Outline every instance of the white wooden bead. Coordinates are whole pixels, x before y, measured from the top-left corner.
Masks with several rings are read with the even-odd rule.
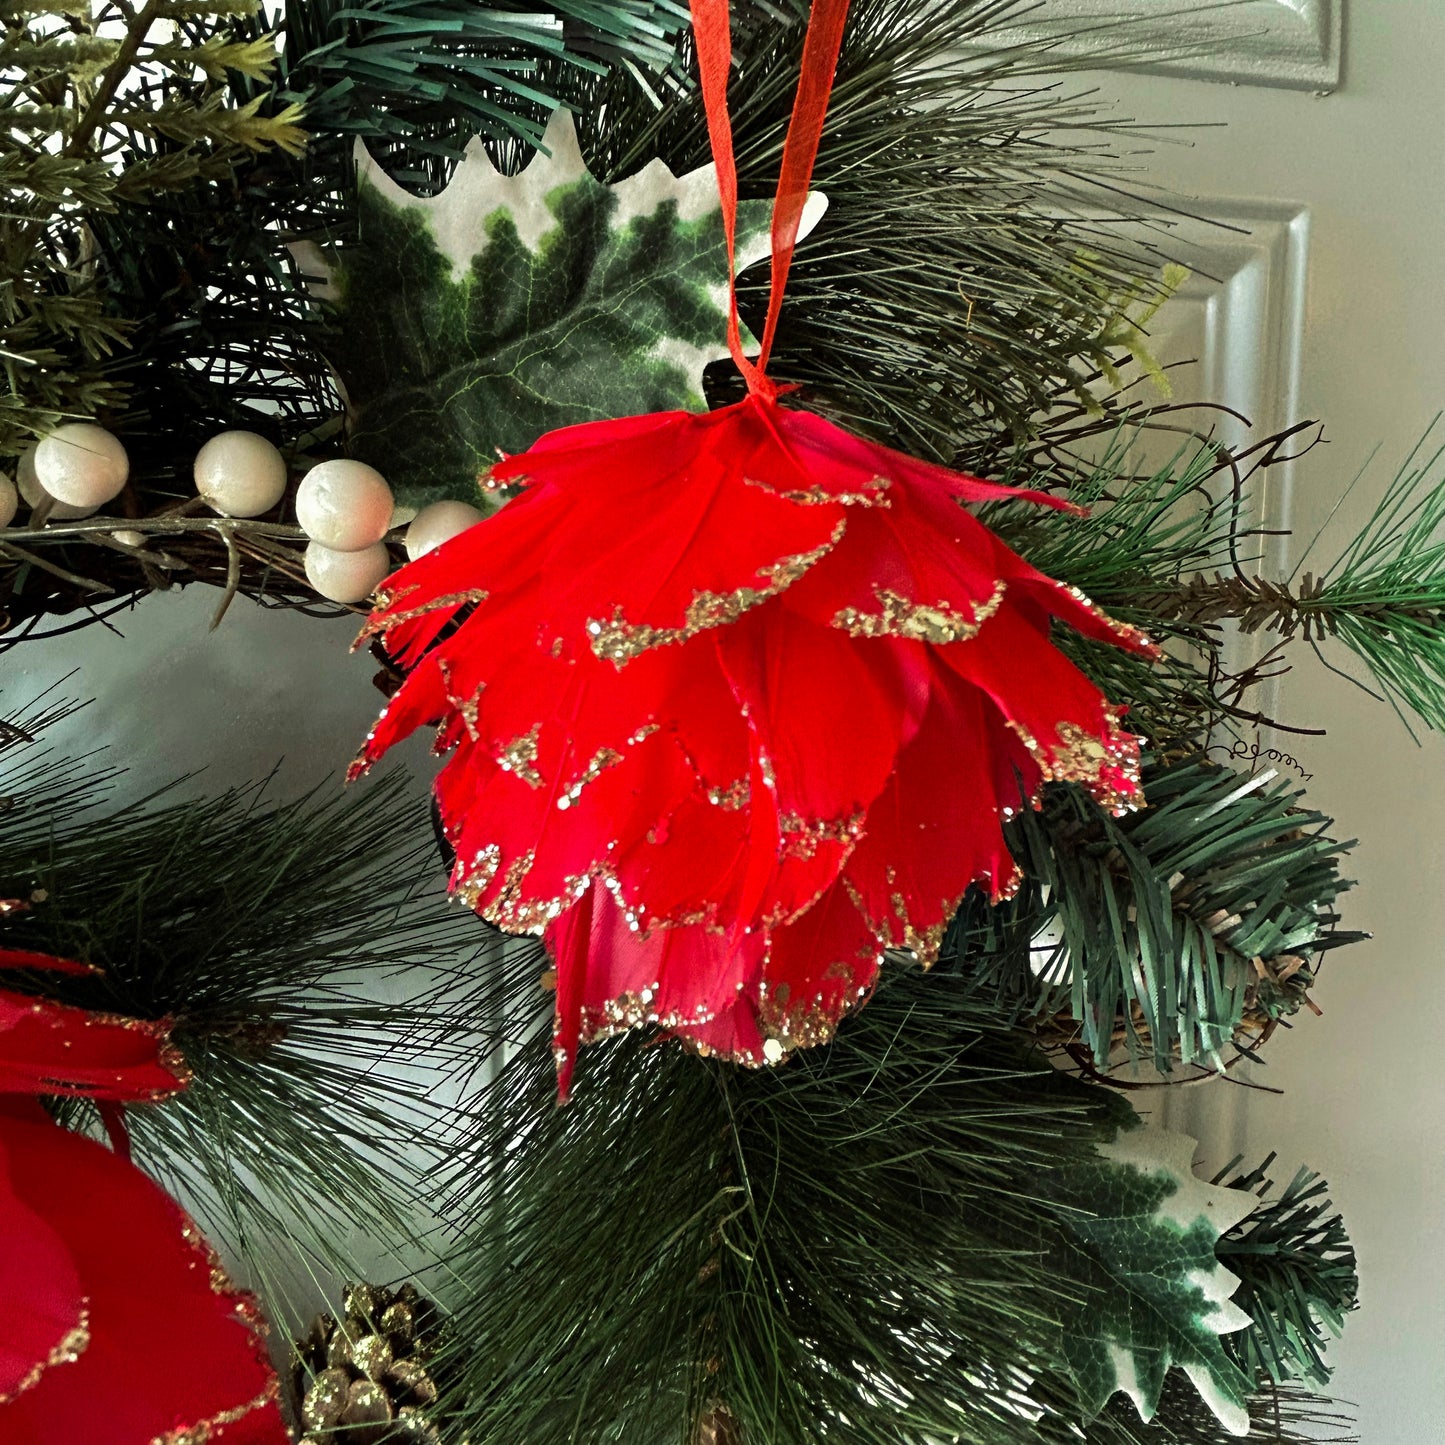
[[[284,495],[287,482],[287,468],[282,454],[271,442],[256,433],[244,430],[229,430],[213,436],[202,446],[194,461],[194,478],[198,493],[214,511],[229,517],[256,517],[274,508]]]
[[[20,456],[16,470],[16,483],[20,496],[32,510],[38,506],[43,498],[48,496],[35,475],[34,462],[37,446],[31,446]],[[48,519],[55,521],[76,520],[90,515],[98,508],[94,506],[78,507],[59,502],[52,498]]]
[[[348,459],[336,459],[314,466],[301,481],[296,498],[297,520],[304,532],[314,541],[331,550],[345,552],[366,549],[381,541],[389,529],[394,501],[390,487],[379,473],[364,463]]]
[[[409,558],[414,561],[441,544],[485,519],[485,515],[481,510],[462,501],[444,500],[423,507],[411,522],[405,535],[405,547]]]
[[[19,499],[17,488],[8,476],[0,474],[0,527],[9,527],[18,511]]]
[[[386,545],[378,542],[361,549],[342,551],[331,549],[314,541],[307,545],[304,561],[307,578],[320,595],[338,603],[356,603],[370,596],[393,569]]]
[[[36,479],[41,487],[59,502],[94,509],[104,505],[120,493],[128,478],[129,464],[125,448],[117,438],[103,428],[90,423],[73,423],[59,427],[38,444],[33,462]]]

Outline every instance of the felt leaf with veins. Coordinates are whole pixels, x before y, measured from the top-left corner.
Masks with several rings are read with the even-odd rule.
[[[418,506],[445,496],[478,501],[477,478],[502,453],[524,451],[544,432],[573,423],[671,409],[703,409],[702,368],[726,355],[727,263],[715,169],[710,165],[676,178],[660,160],[610,187],[595,180],[584,166],[570,113],[557,111],[546,129],[545,148],[515,177],[500,174],[475,139],[444,192],[420,199],[398,188],[358,144],[359,242],[344,249],[327,288],[337,307],[330,356],[347,392],[351,453],[382,471],[403,505]],[[770,202],[752,201],[739,206],[737,261],[739,270],[769,255]],[[815,225],[827,202],[814,192],[805,210],[800,236]]]
[[[1214,1249],[1220,1237],[1254,1209],[1254,1197],[1202,1181],[1193,1174],[1194,1139],[1157,1128],[1132,1127],[1097,1148],[1097,1159],[1061,1169],[1062,1188],[1049,1190],[1067,1209],[1061,1216],[1072,1243],[1073,1267],[1096,1286],[1067,1325],[1064,1350],[1091,1418],[1120,1390],[1130,1396],[1144,1421],[1153,1420],[1168,1369],[1181,1366],[1226,1430],[1239,1436],[1249,1431],[1246,1401],[1254,1383],[1228,1356],[1221,1337],[1251,1324],[1251,1318],[1230,1301],[1240,1281],[1221,1266]]]

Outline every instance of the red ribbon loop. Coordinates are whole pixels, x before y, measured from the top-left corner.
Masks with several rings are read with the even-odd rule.
[[[769,305],[757,363],[744,356],[736,295],[735,248],[738,182],[727,96],[731,59],[729,0],[690,0],[707,125],[717,171],[729,265],[728,347],[751,392],[774,398],[780,389],[765,374],[824,124],[848,11],[848,0],[813,0],[804,42],[799,82],[784,146],[771,224],[772,257]]]

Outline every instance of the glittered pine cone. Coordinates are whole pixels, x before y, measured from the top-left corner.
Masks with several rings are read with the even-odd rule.
[[[293,1382],[303,1429],[300,1445],[438,1445],[442,1439],[432,1415],[439,1391],[430,1371],[440,1341],[441,1321],[437,1308],[408,1283],[395,1291],[359,1283],[344,1290],[344,1316],[317,1315],[308,1334],[294,1343]]]
[[[666,413],[562,429],[494,468],[488,484],[524,488],[503,510],[396,573],[366,629],[409,674],[364,745],[357,772],[421,724],[439,724],[438,749],[452,753],[436,784],[439,808],[454,851],[453,891],[501,929],[544,934],[558,966],[555,1043],[564,1094],[578,1044],[643,1023],[659,1024],[700,1049],[758,1064],[829,1037],[838,1018],[868,993],[885,950],[904,947],[929,962],[963,893],[974,883],[999,898],[1017,878],[1000,823],[1051,779],[1075,780],[1119,812],[1138,799],[1138,748],[1102,695],[1049,640],[1056,619],[1089,637],[1149,654],[1151,644],[1017,557],[961,504],[1022,494],[950,472],[849,435],[819,417],[756,396],[711,414]]]

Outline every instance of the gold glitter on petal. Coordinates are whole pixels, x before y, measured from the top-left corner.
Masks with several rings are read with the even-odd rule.
[[[840,520],[834,529],[830,541],[810,551],[783,558],[777,562],[758,568],[756,575],[767,580],[762,587],[741,587],[730,593],[696,592],[686,610],[682,627],[673,628],[628,623],[618,605],[610,619],[589,619],[587,629],[594,655],[621,668],[627,661],[655,648],[682,642],[705,630],[734,623],[748,611],[791,586],[834,549],[846,531],[846,520]]]
[[[90,1302],[88,1298],[82,1298],[76,1324],[61,1337],[42,1360],[36,1361],[10,1392],[0,1395],[0,1406],[7,1405],[40,1382],[47,1370],[57,1366],[76,1362],[90,1344]]]
[[[609,747],[605,746],[599,749],[583,771],[558,799],[556,805],[559,810],[566,810],[579,801],[583,790],[605,771],[623,761],[623,754]]]
[[[1161,649],[1144,631],[1132,625],[1117,621],[1095,603],[1079,588],[1047,578],[1056,589],[1066,594],[1098,620],[1124,642],[1138,647],[1156,656],[1160,655]]]
[[[502,769],[515,775],[533,789],[540,788],[543,780],[535,765],[538,755],[538,743],[541,724],[537,723],[525,734],[511,741],[497,754],[496,761]]]
[[[745,776],[723,787],[710,787],[707,791],[708,799],[713,805],[728,811],[739,811],[747,807],[750,801],[750,779]]]
[[[914,602],[886,588],[875,586],[875,593],[880,605],[880,612],[870,613],[851,607],[841,609],[832,620],[832,625],[856,637],[899,637],[940,646],[969,640],[977,635],[984,623],[998,611],[1005,593],[1005,582],[999,579],[988,599],[972,606],[970,615],[965,616],[942,601],[931,605]]]
[[[391,603],[385,602],[375,610],[352,645],[353,653],[372,638],[382,635],[407,622],[415,620],[437,611],[456,611],[464,606],[485,601],[489,595],[486,589],[474,588],[439,596],[426,603],[397,612],[388,612],[384,609]],[[404,594],[398,594],[396,600],[416,589],[410,586]]]
[[[1139,757],[1137,741],[1118,727],[1119,712],[1111,708],[1106,710],[1108,732],[1102,737],[1068,720],[1057,724],[1057,742],[1047,749],[1019,723],[1010,721],[1006,725],[1015,732],[1039,768],[1045,781],[1075,782],[1085,787],[1100,805],[1119,815],[1137,808],[1141,800],[1139,789]]]
[[[481,896],[490,886],[499,868],[501,853],[498,845],[492,844],[478,851],[453,885],[452,894],[467,907],[475,910]]]
[[[149,1445],[206,1445],[216,1437],[216,1432],[243,1419],[248,1415],[279,1401],[279,1382],[273,1379],[262,1392],[244,1404],[224,1410],[191,1426],[165,1432],[153,1438]]]
[[[480,703],[485,684],[479,685],[470,697],[463,698],[456,695],[453,688],[450,665],[447,659],[441,658],[438,665],[447,702],[461,719],[472,741],[480,741],[478,727]]]
[[[778,820],[781,837],[779,858],[811,859],[825,843],[855,844],[863,835],[866,812],[860,811],[846,818],[823,820],[810,820],[795,814],[782,814]]]
[[[821,486],[798,490],[780,490],[769,483],[750,478],[744,478],[745,484],[766,490],[783,499],[801,505],[835,505],[891,508],[891,500],[886,494],[892,484],[889,478],[875,475],[860,491],[851,493],[834,493]]]
[[[508,869],[495,899],[479,911],[482,917],[505,931],[516,934],[540,934],[587,890],[596,874],[593,870],[564,880],[561,892],[555,896],[541,899],[524,896],[524,886],[536,855],[529,851],[514,861]],[[629,922],[636,928],[636,914],[628,913]]]

